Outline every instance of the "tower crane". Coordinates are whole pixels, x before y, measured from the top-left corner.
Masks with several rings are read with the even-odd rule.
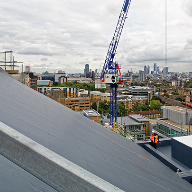
[[[114,61],[113,62],[116,52],[117,48],[120,38],[125,21],[127,17],[127,15],[131,1],[132,0],[124,0],[123,6],[121,10],[117,25],[111,42],[109,46],[106,58],[104,64],[101,74],[101,79],[102,83],[108,84],[110,87],[110,123],[113,127],[114,117],[115,119],[115,123],[117,120],[117,90],[118,84],[123,82],[121,78],[120,77],[121,75],[120,68],[119,64]]]

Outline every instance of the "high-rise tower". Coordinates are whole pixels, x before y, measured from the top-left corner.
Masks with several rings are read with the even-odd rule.
[[[85,66],[84,73],[85,77],[87,77],[88,79],[89,75],[89,64],[86,64]]]

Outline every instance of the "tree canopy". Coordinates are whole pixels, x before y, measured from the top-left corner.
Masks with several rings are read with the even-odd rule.
[[[161,104],[159,100],[151,100],[150,103],[150,109],[153,110],[153,109],[156,110],[160,110],[161,106]]]
[[[107,102],[105,99],[103,102],[99,102],[98,110],[98,111],[101,115],[102,111],[104,113],[110,113],[110,102]],[[123,102],[119,103],[117,103],[117,115],[118,117],[121,116],[121,112],[123,117],[124,116],[125,116],[126,111],[125,106]],[[97,110],[97,106],[98,104],[95,102],[93,102],[91,106],[93,108],[91,109]]]
[[[136,111],[148,111],[150,107],[148,107],[150,106],[145,104],[139,103],[137,106]]]
[[[161,98],[157,96],[153,96],[151,100],[160,100],[158,101],[162,102],[162,99]]]

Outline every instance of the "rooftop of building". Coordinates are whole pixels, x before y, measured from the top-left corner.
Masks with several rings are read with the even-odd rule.
[[[158,110],[151,110],[149,111],[139,111],[129,112],[129,115],[135,114],[146,115],[159,114],[162,112]]]
[[[150,119],[150,121],[152,124],[156,124],[156,119]]]
[[[88,97],[76,97],[72,98],[74,97],[71,97],[67,98],[64,99],[68,100],[81,100],[79,99],[84,100],[90,99],[89,100],[91,99]]]
[[[183,113],[186,113],[188,110],[188,112],[192,112],[192,110],[190,109],[183,108],[178,106],[162,106],[162,108],[165,108],[176,111]]]
[[[149,120],[149,119],[139,114],[132,114],[134,115],[129,115],[129,116],[137,121],[142,122],[150,121]]]
[[[153,88],[148,87],[136,86],[131,86],[126,88],[131,91],[152,91],[155,89]]]
[[[176,140],[190,147],[191,149],[192,147],[192,137],[190,134],[189,136],[181,137],[174,138],[176,139]]]
[[[89,117],[90,116],[100,116],[100,114],[96,111],[93,109],[86,109],[82,111],[86,114],[85,115]]]
[[[143,123],[139,122],[128,116],[123,117],[121,118],[122,117],[117,117],[117,122],[123,125],[123,124],[128,125],[143,125]]]

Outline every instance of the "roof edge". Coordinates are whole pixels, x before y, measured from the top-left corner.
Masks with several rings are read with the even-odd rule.
[[[55,189],[59,191],[67,191],[65,190],[74,191],[113,191],[118,192],[122,190],[93,174],[84,169],[61,156],[52,151],[29,138],[1,122],[0,123],[0,138],[1,142],[0,149],[0,153],[30,173],[46,183]]]

